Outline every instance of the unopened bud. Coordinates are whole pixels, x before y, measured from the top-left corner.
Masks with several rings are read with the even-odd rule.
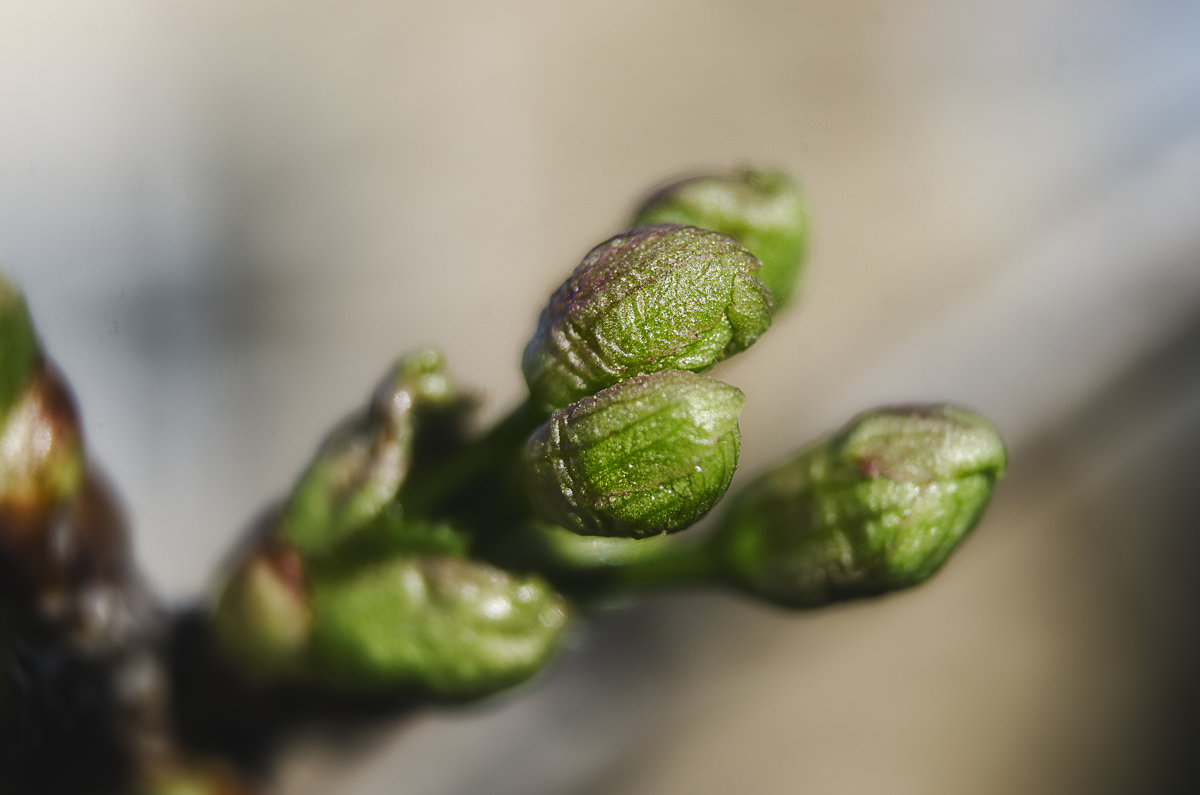
[[[425,351],[400,359],[374,392],[369,408],[346,422],[327,437],[285,504],[280,534],[303,555],[310,556],[327,551],[378,517],[396,497],[412,466],[415,443],[424,423],[440,412],[457,412],[464,400],[447,373],[441,355],[433,351]]]
[[[667,369],[704,370],[753,344],[771,323],[771,293],[758,278],[759,262],[748,250],[726,235],[690,227],[663,225],[631,230],[594,247],[566,282],[553,295],[540,317],[537,331],[524,350],[523,369],[535,405],[548,412],[633,376]]]
[[[745,398],[741,391],[716,379],[682,370],[667,370],[626,380],[557,411],[530,437],[523,454],[528,493],[543,518],[585,535],[641,537],[680,530],[700,519],[724,494],[736,468],[740,438],[737,420]]]
[[[1004,444],[994,426],[981,416],[951,405],[893,407],[864,413],[831,438],[810,447],[750,484],[731,501],[715,540],[732,578],[746,589],[776,603],[795,606],[813,606],[836,600],[877,594],[918,584],[934,574],[978,521],[1007,462]]]
[[[66,502],[78,494],[83,484],[86,464],[77,411],[71,394],[57,371],[44,361],[0,423],[0,541],[9,533],[27,534],[43,532],[51,514]]]
[[[731,174],[701,176],[683,180],[664,187],[649,197],[635,213],[634,225],[669,223],[689,225],[728,234],[748,249],[763,262],[758,276],[772,291],[777,309],[790,302],[801,278],[807,243],[808,229],[807,207],[797,184],[785,172],[744,169]]]
[[[450,557],[400,556],[384,562],[319,579],[314,586],[312,650],[316,676],[322,683],[352,692],[366,693],[417,690],[452,697],[480,696],[515,684],[536,673],[556,651],[569,615],[564,601],[543,581],[534,577],[522,578],[479,562]]]
[[[305,667],[311,617],[303,564],[297,552],[282,545],[268,542],[255,549],[244,559],[225,584],[216,602],[213,618],[215,636],[224,654],[241,670],[256,676],[270,678],[290,677],[302,673]]]
[[[24,299],[20,291],[0,272],[0,421],[18,400],[35,374],[40,354],[32,322]]]

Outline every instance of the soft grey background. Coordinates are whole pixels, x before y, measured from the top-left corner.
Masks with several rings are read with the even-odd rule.
[[[590,246],[620,228],[633,199],[659,180],[685,171],[748,162],[785,166],[804,182],[815,214],[811,277],[801,305],[723,375],[747,391],[742,473],[750,473],[863,408],[884,401],[946,398],[978,407],[1001,424],[1012,446],[1012,469],[979,533],[935,583],[907,595],[801,617],[763,609],[726,595],[668,595],[598,619],[545,680],[477,708],[421,714],[352,748],[312,738],[280,768],[280,793],[374,793],[954,793],[1187,791],[1197,780],[1187,756],[1197,732],[1197,462],[1200,409],[1200,4],[1066,0],[867,2],[409,2],[45,2],[0,4],[0,262],[24,285],[49,348],[70,375],[83,405],[93,452],[113,474],[135,519],[139,554],[156,588],[173,600],[194,597],[248,518],[288,484],[326,427],[358,402],[395,354],[432,342],[487,396],[490,417],[520,399],[517,357],[543,299]]]

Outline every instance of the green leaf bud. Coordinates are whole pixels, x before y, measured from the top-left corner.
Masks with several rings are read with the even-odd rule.
[[[537,577],[520,577],[482,563],[450,557],[402,556],[365,568],[315,580],[313,591],[313,623],[312,646],[315,674],[323,683],[352,692],[391,692],[413,689],[450,697],[480,696],[516,684],[537,672],[556,651],[568,619],[566,603]]]
[[[529,438],[523,453],[527,491],[541,517],[584,535],[641,537],[682,530],[706,514],[725,492],[736,468],[740,439],[737,419],[745,399],[741,390],[712,378],[681,370],[667,370],[626,380],[559,410]]]
[[[771,295],[757,275],[760,265],[756,258],[729,236],[690,227],[663,225],[631,230],[600,244],[587,255],[566,282],[552,295],[523,354],[523,370],[535,405],[548,412],[635,375],[667,369],[704,370],[751,345],[768,329],[771,319]]]
[[[731,500],[715,540],[730,576],[743,587],[773,602],[794,606],[813,606],[836,600],[872,595],[919,584],[936,572],[979,519],[1006,464],[1005,448],[995,426],[979,415],[955,406],[931,405],[879,409],[859,415],[833,437],[816,444],[757,479]]]
[[[726,175],[712,175],[689,178],[666,186],[649,197],[634,214],[634,225],[667,223],[688,225],[724,233],[735,239],[762,261],[759,277],[772,291],[777,309],[790,302],[801,278],[808,237],[808,212],[801,191],[793,179],[783,172],[745,169]]]
[[[0,429],[0,530],[37,533],[58,506],[77,495],[82,488],[86,471],[85,451],[75,403],[66,385],[53,367],[44,361],[10,409]]]
[[[283,509],[281,536],[305,556],[324,553],[376,518],[393,501],[410,471],[419,434],[447,414],[460,415],[466,402],[446,372],[443,359],[438,352],[426,350],[399,360],[375,391],[369,408],[346,422],[330,434],[294,488]]]
[[[4,417],[18,400],[35,373],[40,354],[31,318],[22,293],[0,272],[0,420]]]
[[[265,543],[256,548],[242,562],[223,586],[212,614],[215,637],[222,651],[240,670],[259,677],[274,678],[295,676],[304,670],[311,619],[303,562],[295,551],[280,544]]]
[[[279,534],[279,514],[268,514],[255,532],[259,540],[248,551],[221,587],[212,607],[212,622],[217,640],[227,659],[244,672],[261,679],[303,681],[310,675],[309,640],[312,614],[309,582],[316,580],[341,580],[377,566],[380,561],[409,557],[466,557],[470,548],[465,533],[446,523],[407,519],[399,505],[391,504],[361,530],[328,554],[306,559]]]

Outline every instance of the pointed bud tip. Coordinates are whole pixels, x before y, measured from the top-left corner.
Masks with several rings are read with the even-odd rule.
[[[311,621],[303,562],[294,549],[272,540],[253,550],[223,585],[216,600],[213,616],[215,635],[220,646],[233,663],[248,674],[269,678],[294,675],[302,669]]]
[[[292,490],[284,506],[281,535],[307,558],[326,554],[381,516],[394,502],[409,475],[423,433],[431,416],[443,411],[455,414],[455,421],[468,402],[446,370],[444,357],[436,351],[428,349],[398,359],[373,391],[368,408],[350,417],[327,436]]]
[[[376,388],[372,398],[372,409],[386,416],[406,411],[415,404],[442,404],[461,399],[462,393],[448,371],[444,355],[435,349],[422,349],[399,358]]]
[[[0,423],[0,510],[5,516],[3,531],[29,532],[36,528],[47,529],[49,520],[65,503],[78,495],[83,487],[87,465],[78,412],[69,388],[55,367],[44,361],[34,372]]]

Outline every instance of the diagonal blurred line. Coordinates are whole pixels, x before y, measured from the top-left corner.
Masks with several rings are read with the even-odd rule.
[[[883,348],[877,360],[863,369],[861,375],[823,401],[821,409],[831,427],[852,409],[903,399],[956,401],[977,407],[997,421],[1013,446],[1025,443],[1067,417],[1130,363],[1200,312],[1200,131],[1194,130],[1136,174],[1110,188],[1010,263],[998,263],[994,278],[969,299],[947,309],[911,335]]]

